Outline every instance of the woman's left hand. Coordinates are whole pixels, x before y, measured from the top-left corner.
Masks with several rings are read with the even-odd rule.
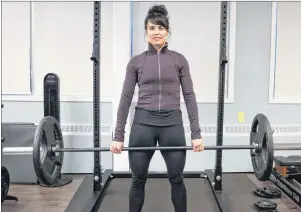
[[[193,151],[196,152],[200,152],[204,150],[204,145],[202,137],[201,139],[196,139],[192,140]]]

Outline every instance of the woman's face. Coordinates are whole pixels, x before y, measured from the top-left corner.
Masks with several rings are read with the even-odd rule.
[[[150,22],[148,22],[146,32],[146,34],[148,42],[154,46],[158,47],[162,47],[164,44],[166,40],[168,35],[168,31],[162,26],[160,25],[156,25]]]

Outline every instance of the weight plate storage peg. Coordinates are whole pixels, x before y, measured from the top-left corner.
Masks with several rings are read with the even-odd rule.
[[[47,116],[42,119],[37,127],[35,134],[34,140],[33,153],[33,160],[34,168],[38,179],[43,185],[49,186],[56,182],[57,178],[60,177],[64,156],[64,152],[53,152],[51,147],[64,148],[63,140],[63,136],[61,131],[59,122],[55,118],[51,116]]]
[[[255,176],[261,181],[265,181],[268,180],[272,172],[273,165],[274,151],[274,145],[273,140],[272,129],[270,124],[267,118],[264,114],[257,114],[254,118],[252,123],[250,135],[250,145],[258,145],[258,149],[250,149],[251,160]]]

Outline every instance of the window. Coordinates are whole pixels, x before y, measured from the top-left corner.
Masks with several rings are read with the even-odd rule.
[[[31,91],[30,86],[30,50],[31,52],[30,45],[30,2],[2,2],[2,59],[2,94],[7,95],[11,94],[14,95],[19,95],[30,94]]]
[[[47,73],[56,73],[60,77],[61,95],[61,101],[92,101],[93,93],[93,63],[90,59],[93,51],[93,2],[3,2],[2,7],[2,85],[3,95],[3,100],[12,101],[43,101],[43,79]],[[112,74],[113,42],[108,42],[112,37],[113,8],[111,2],[101,2],[100,37],[100,79],[101,101],[108,101],[112,98],[111,83],[113,78]]]
[[[271,103],[301,103],[301,81],[300,66],[301,44],[301,24],[300,26],[301,18],[301,2],[273,2],[272,16],[271,49],[270,81],[270,92],[269,99]]]

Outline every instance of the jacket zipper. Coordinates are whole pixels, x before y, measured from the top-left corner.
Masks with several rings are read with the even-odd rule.
[[[161,76],[160,61],[160,57],[159,56],[160,52],[158,52],[157,55],[158,66],[159,74],[159,111],[161,108]]]

